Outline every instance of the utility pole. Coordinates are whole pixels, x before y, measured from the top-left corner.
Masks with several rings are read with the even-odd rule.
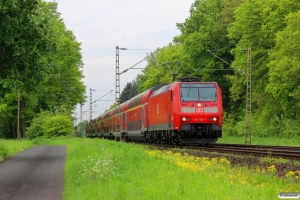
[[[19,124],[20,126],[20,93],[18,89],[18,114],[17,119],[18,117],[17,122],[17,139],[20,139],[20,131],[19,126],[20,128]]]
[[[251,112],[251,76],[252,72],[251,67],[251,48],[248,48],[247,51],[248,52],[247,65],[246,75],[247,79],[246,84],[247,82],[246,97],[246,121],[245,140],[245,144],[247,144],[251,145],[251,133],[252,129]]]
[[[78,129],[77,122],[77,113],[75,111],[75,117],[74,126],[76,127],[75,131],[75,135]]]
[[[80,126],[79,127],[80,137],[82,137],[82,104],[80,104],[80,124],[79,122]]]
[[[116,46],[116,83],[115,96],[116,104],[117,102],[120,106],[120,80],[119,65],[119,46]]]
[[[82,121],[82,104],[80,104],[80,124]]]
[[[90,114],[89,119],[92,120],[92,91],[95,91],[90,88]]]
[[[245,144],[251,145],[252,141],[251,140],[252,124],[251,117],[251,98],[252,94],[251,90],[251,81],[252,73],[251,64],[252,60],[251,53],[251,47],[247,48],[247,54],[248,52],[247,59],[246,78],[246,103],[245,128]],[[207,51],[224,62],[231,66],[230,64],[215,54],[210,50]],[[241,70],[237,70],[240,71],[241,73]]]

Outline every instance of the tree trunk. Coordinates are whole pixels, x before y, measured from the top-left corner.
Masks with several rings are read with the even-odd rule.
[[[21,120],[21,132],[22,138],[27,138],[26,131],[26,125],[25,121],[24,116],[25,118],[24,114]],[[24,107],[25,109],[25,101],[23,98],[20,102],[20,109],[21,111]]]

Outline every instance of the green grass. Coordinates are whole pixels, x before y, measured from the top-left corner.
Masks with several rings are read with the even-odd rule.
[[[27,140],[6,140],[0,139],[0,162],[4,160],[6,158],[12,156],[33,146],[33,144],[31,141]]]
[[[188,155],[183,156],[167,151],[150,150],[138,145],[99,139],[76,139],[59,139],[45,140],[37,141],[41,144],[67,145],[67,159],[65,169],[65,184],[64,199],[98,199],[103,199],[107,200],[112,199],[128,200],[141,199],[166,199],[179,200],[186,199],[190,200],[197,199],[211,199],[215,200],[222,199],[228,200],[237,199],[277,199],[278,192],[299,192],[299,184],[287,179],[278,178],[270,167],[270,171],[263,171],[259,169],[250,170],[245,168],[239,167],[232,168],[226,159],[215,159],[211,160],[204,158],[195,158]]]
[[[67,145],[67,158],[65,169],[64,199],[133,199],[225,199],[277,199],[278,192],[300,192],[299,177],[295,177],[298,182],[293,181],[293,172],[286,172],[286,178],[278,178],[274,173],[271,162],[269,170],[264,170],[257,168],[251,170],[241,167],[232,168],[226,159],[215,159],[211,160],[204,158],[196,158],[186,155],[175,154],[169,151],[150,150],[138,145],[99,139],[90,139],[75,138],[71,139],[38,139],[33,141],[25,140],[0,140],[0,161],[19,152],[31,147],[33,143],[51,145]],[[261,144],[299,146],[295,139],[257,138],[253,138],[253,144]],[[220,143],[243,143],[244,137],[226,137],[219,140]]]
[[[252,145],[266,145],[285,146],[300,146],[300,138],[277,138],[267,137],[269,138],[263,137],[258,137],[252,136],[251,141],[252,139]],[[223,136],[223,138],[219,138],[218,141],[218,143],[222,143],[241,144],[245,144],[245,139],[244,137],[232,136]]]

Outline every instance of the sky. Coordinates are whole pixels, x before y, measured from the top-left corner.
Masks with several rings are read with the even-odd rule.
[[[119,62],[120,72],[134,65],[144,59],[148,53],[165,46],[172,42],[174,37],[180,35],[180,31],[176,28],[176,23],[183,23],[189,16],[189,10],[194,0],[116,0],[45,0],[48,2],[57,2],[58,6],[57,10],[61,15],[67,29],[73,31],[77,41],[81,43],[82,54],[84,63],[83,72],[84,77],[83,81],[86,87],[86,102],[82,108],[82,120],[89,119],[90,95],[90,89],[93,89],[92,96],[92,102],[99,100],[92,104],[93,118],[97,117],[107,109],[115,100],[116,75],[116,46],[129,49],[119,51]],[[132,69],[120,75],[120,92],[124,88],[127,83],[133,81],[138,74],[141,74],[141,69]],[[80,105],[78,105],[73,116],[77,118],[75,124],[79,123],[80,119]],[[143,61],[134,68],[143,68],[147,65],[147,61]]]

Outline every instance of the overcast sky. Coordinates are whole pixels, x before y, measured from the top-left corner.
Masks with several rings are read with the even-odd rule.
[[[61,17],[65,23],[67,29],[72,30],[78,42],[82,43],[81,45],[84,65],[83,72],[85,77],[83,81],[86,86],[87,92],[86,91],[87,100],[82,110],[85,111],[89,109],[90,89],[99,90],[92,93],[92,97],[93,101],[99,99],[113,89],[113,92],[105,96],[100,100],[115,100],[116,46],[131,49],[154,49],[152,50],[134,50],[120,51],[119,56],[119,60],[120,72],[132,66],[145,58],[146,54],[159,47],[167,46],[173,39],[173,37],[179,35],[180,31],[176,27],[176,23],[183,23],[189,16],[189,11],[190,7],[195,0],[101,0],[56,0]],[[142,70],[130,70],[125,73],[120,75],[120,82],[121,91],[127,83],[132,81]],[[112,101],[98,101],[93,104],[93,118],[99,115],[114,102]],[[148,62],[144,61],[136,66],[136,68],[144,68]],[[80,106],[77,106],[76,113],[79,123],[80,110]],[[83,116],[83,120],[89,118],[89,112],[85,112]],[[47,0],[48,2],[54,0]]]

